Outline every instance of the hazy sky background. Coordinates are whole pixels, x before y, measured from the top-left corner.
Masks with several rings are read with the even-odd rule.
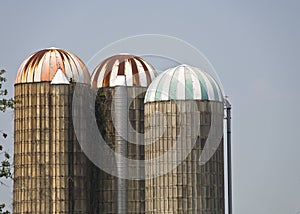
[[[41,49],[56,46],[73,52],[86,62],[99,50],[110,43],[122,38],[139,34],[151,33],[175,36],[188,42],[203,52],[214,66],[233,105],[233,166],[234,210],[236,214],[296,214],[300,209],[300,131],[299,127],[300,111],[300,1],[253,0],[249,1],[227,1],[205,0],[179,2],[173,1],[53,1],[21,1],[12,0],[0,2],[0,67],[7,70],[8,83],[6,85],[12,97],[14,79],[19,66],[31,53]],[[9,136],[5,143],[6,149],[13,153],[13,111],[0,115],[0,130],[8,130]],[[12,208],[12,185],[7,181],[8,187],[0,186],[0,201],[5,201]]]

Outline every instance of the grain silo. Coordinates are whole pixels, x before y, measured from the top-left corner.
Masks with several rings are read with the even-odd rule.
[[[90,77],[87,69],[83,62],[76,56],[69,52],[55,48],[50,48],[36,52],[26,59],[20,67],[15,82],[15,100],[17,101],[15,107],[14,131],[15,135],[14,144],[14,179],[13,202],[13,213],[17,214],[22,213],[89,213],[89,192],[90,190],[88,178],[89,174],[88,160],[82,151],[78,143],[74,134],[72,123],[72,95],[75,84],[84,87],[90,88]]]
[[[122,54],[108,57],[96,67],[92,75],[92,87],[98,90],[96,101],[96,116],[99,129],[106,143],[110,146],[112,150],[129,159],[140,160],[144,160],[144,140],[143,136],[144,130],[144,97],[147,87],[156,76],[156,72],[152,66],[140,57],[128,54]],[[116,156],[116,176],[95,168],[93,177],[98,179],[93,181],[94,190],[98,196],[98,209],[102,213],[145,213],[145,180],[136,180],[130,179],[130,175],[127,175],[127,161],[120,161]],[[144,170],[140,167],[137,167],[137,169],[143,178]]]
[[[224,110],[223,97],[220,89],[216,81],[208,74],[195,67],[185,65],[181,65],[174,68],[168,69],[157,77],[150,85],[145,96],[145,159],[148,160],[160,159],[159,163],[146,165],[145,172],[150,179],[146,180],[146,213],[183,213],[220,214],[225,213],[224,206],[224,168],[223,145],[223,124]],[[215,151],[211,158],[204,164],[199,161],[202,154],[208,148]],[[212,139],[216,141],[213,145],[209,145],[208,138]],[[169,151],[171,155],[164,155]]]

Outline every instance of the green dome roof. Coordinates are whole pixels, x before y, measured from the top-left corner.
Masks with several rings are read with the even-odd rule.
[[[218,101],[223,102],[223,96],[220,88],[216,81],[212,76],[207,73],[202,71],[198,68],[187,65],[179,65],[179,66],[166,70],[157,77],[156,77],[147,90],[145,97],[145,103],[150,102],[158,101],[177,100],[203,100]]]

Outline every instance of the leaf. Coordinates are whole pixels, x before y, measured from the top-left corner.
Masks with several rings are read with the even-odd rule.
[[[5,151],[4,157],[8,159],[10,158],[10,155],[6,152]]]
[[[7,161],[2,161],[2,166],[5,167],[9,167],[10,165],[11,164]]]

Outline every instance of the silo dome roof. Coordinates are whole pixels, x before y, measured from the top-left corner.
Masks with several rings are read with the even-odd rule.
[[[145,103],[150,102],[156,101],[179,100],[203,100],[218,101],[223,102],[223,96],[220,88],[216,81],[207,73],[202,71],[198,68],[187,65],[180,65],[169,69],[160,74],[150,85],[147,90],[145,97]]]
[[[17,78],[16,76],[15,84],[21,83],[44,82],[51,82],[55,77],[55,84],[59,84],[61,79],[61,83],[71,80],[75,82],[90,84],[90,76],[88,70],[82,60],[75,55],[71,53],[61,49],[55,48],[50,48],[35,52],[24,61],[21,65],[18,71]]]
[[[157,75],[156,71],[150,64],[140,57],[129,54],[118,54],[120,55],[115,55],[108,58],[101,62],[95,69],[92,75],[91,79],[91,83],[93,88],[109,87],[113,87],[119,85],[134,86],[138,86],[147,87]]]

